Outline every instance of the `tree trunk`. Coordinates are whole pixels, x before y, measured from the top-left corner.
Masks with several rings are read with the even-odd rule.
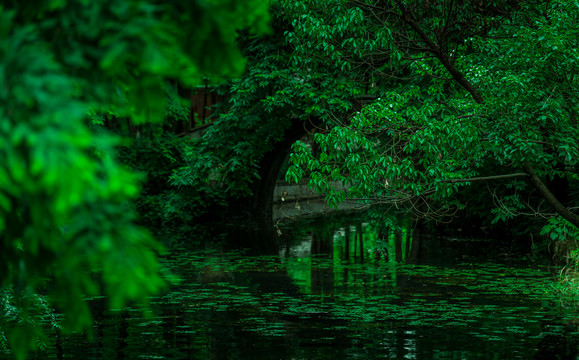
[[[563,205],[550,191],[545,185],[539,177],[535,174],[534,170],[528,162],[525,167],[530,176],[530,181],[549,204],[559,215],[574,225],[579,229],[579,215],[572,212]]]
[[[431,53],[435,55],[452,76],[454,80],[462,86],[465,90],[469,92],[473,99],[477,103],[483,103],[484,99],[482,95],[474,86],[452,63],[448,55],[444,53],[440,47],[428,36],[414,19],[412,14],[407,10],[402,1],[396,1],[401,14],[400,18],[410,26],[420,37],[428,47]],[[559,215],[574,225],[579,229],[579,216],[568,209],[556,198],[535,173],[531,165],[526,162],[525,169],[529,175],[530,181],[541,195]],[[519,177],[522,174],[514,174]]]

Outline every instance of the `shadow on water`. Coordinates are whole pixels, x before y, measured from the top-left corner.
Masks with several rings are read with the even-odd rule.
[[[330,218],[310,219],[258,229],[247,225],[219,225],[217,229],[201,235],[196,247],[174,249],[165,264],[183,280],[152,301],[154,316],[147,317],[137,308],[108,310],[104,299],[92,300],[96,319],[93,341],[80,336],[61,336],[57,346],[52,345],[45,351],[37,354],[37,358],[74,359],[394,359],[575,359],[577,355],[577,326],[572,314],[561,307],[555,297],[547,291],[554,279],[546,267],[537,266],[517,266],[500,261],[501,249],[488,240],[441,237],[426,234],[401,215],[376,224],[361,215],[334,215]]]

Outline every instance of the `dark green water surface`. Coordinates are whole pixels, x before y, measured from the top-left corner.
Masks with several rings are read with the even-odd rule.
[[[108,310],[103,299],[93,299],[96,321],[93,341],[81,336],[63,336],[38,357],[74,359],[438,359],[577,359],[579,335],[572,311],[564,308],[550,290],[555,278],[548,268],[524,260],[516,264],[497,244],[480,239],[426,237],[403,227],[395,231],[378,231],[370,225],[361,223],[324,225],[303,223],[266,231],[232,228],[224,236],[204,240],[203,249],[174,248],[165,263],[182,281],[151,302],[155,314],[147,319],[139,309]]]

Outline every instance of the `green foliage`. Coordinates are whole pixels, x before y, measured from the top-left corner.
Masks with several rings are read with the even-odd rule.
[[[9,342],[17,352],[23,352],[28,349],[43,350],[53,342],[41,332],[41,324],[49,325],[53,329],[61,329],[61,327],[54,310],[50,307],[46,298],[40,295],[32,293],[23,293],[16,295],[12,286],[8,286],[0,290],[0,311],[2,315],[0,319],[0,350],[9,350]],[[28,306],[24,307],[21,305],[22,299],[26,299]],[[15,329],[8,332],[2,331],[15,325]]]
[[[568,265],[574,268],[579,267],[579,229],[561,217],[549,218],[547,225],[543,226],[541,231],[541,235],[546,235],[550,240],[550,248],[552,251],[554,259],[561,263]]]
[[[136,208],[139,215],[139,223],[151,230],[157,239],[168,245],[185,242],[190,243],[195,240],[191,235],[200,217],[206,215],[209,210],[226,204],[221,186],[214,181],[205,181],[207,174],[199,176],[200,172],[195,173],[187,182],[182,178],[186,176],[182,172],[179,181],[174,179],[175,172],[189,163],[205,165],[204,157],[200,156],[192,159],[187,156],[190,150],[196,146],[196,142],[188,137],[180,137],[163,130],[161,125],[154,125],[147,128],[140,127],[141,136],[134,139],[130,145],[120,149],[119,160],[145,176],[140,195],[136,202]],[[172,119],[167,117],[165,124],[171,123]]]
[[[556,217],[548,220],[548,224],[544,226],[541,232],[541,235],[548,235],[551,240],[556,241],[579,240],[579,230],[567,221],[560,217]]]
[[[293,118],[307,122],[318,122],[318,118],[329,123],[345,118],[345,114],[352,112],[356,102],[355,96],[363,92],[364,84],[358,83],[335,68],[311,69],[291,60],[295,54],[289,40],[292,19],[284,4],[272,1],[272,12],[274,27],[273,33],[264,37],[257,37],[245,34],[240,39],[240,46],[248,60],[247,70],[243,75],[230,82],[222,83],[215,91],[219,94],[228,95],[228,101],[221,105],[220,113],[206,134],[188,150],[187,158],[192,160],[173,175],[174,184],[197,184],[208,179],[225,185],[223,190],[228,197],[242,197],[251,193],[253,183],[258,176],[257,169],[264,154],[271,150],[274,144],[282,139]]]
[[[317,0],[299,2],[281,1],[285,16],[292,19],[292,29],[286,32],[287,42],[293,46],[293,58],[296,64],[323,73],[329,68],[337,69],[357,83],[368,84],[366,92],[376,98],[373,102],[326,132],[316,133],[314,149],[299,143],[295,144],[287,179],[294,182],[308,176],[311,188],[326,194],[328,202],[337,203],[346,198],[360,198],[406,206],[419,216],[438,218],[464,208],[469,199],[458,197],[463,189],[484,178],[501,181],[501,187],[511,190],[498,194],[494,221],[508,219],[531,208],[535,212],[541,211],[527,182],[518,180],[526,176],[530,168],[542,179],[564,178],[577,171],[579,155],[579,128],[577,124],[579,84],[575,75],[578,69],[577,5],[574,1],[525,3],[501,1],[489,3],[478,9],[472,2],[436,2],[425,8],[413,2],[398,6],[395,2],[343,1],[325,2],[323,12]],[[331,188],[330,179],[347,185],[344,190]]]
[[[546,183],[555,178],[568,178],[576,171],[579,158],[577,116],[577,72],[576,5],[573,1],[543,2],[494,1],[482,4],[469,1],[407,2],[401,8],[396,1],[302,1],[280,0],[272,2],[274,32],[264,38],[243,34],[239,42],[248,60],[248,70],[240,77],[219,87],[217,92],[230,96],[211,128],[187,154],[189,161],[173,175],[173,184],[188,184],[195,187],[209,181],[221,183],[226,197],[246,196],[252,192],[261,158],[282,138],[292,118],[321,125],[314,131],[314,144],[295,144],[286,180],[296,182],[301,179],[326,196],[329,203],[336,204],[349,197],[412,209],[417,216],[437,219],[454,216],[458,211],[479,212],[489,224],[513,220],[517,215],[544,213],[541,196],[536,196],[528,181],[529,168]],[[489,176],[493,182],[482,181]]]
[[[235,43],[238,29],[265,30],[268,18],[266,4],[256,0],[240,4],[234,1],[171,1],[160,4],[150,1],[78,1],[10,2],[0,7],[0,163],[0,286],[5,289],[13,284],[22,317],[32,317],[34,304],[30,297],[19,294],[47,293],[50,304],[66,314],[64,329],[69,331],[84,329],[90,324],[90,313],[84,297],[102,292],[108,295],[112,307],[121,307],[129,301],[145,301],[148,295],[158,292],[166,283],[160,273],[156,255],[162,250],[145,228],[135,225],[135,212],[131,203],[139,194],[139,177],[117,163],[112,155],[120,142],[118,137],[90,130],[104,121],[104,115],[130,119],[134,124],[161,120],[165,108],[164,81],[170,77],[190,86],[205,75],[228,76],[239,74],[245,63]],[[2,326],[17,357],[23,358],[31,344],[23,341],[22,329],[15,321],[3,321]],[[168,107],[175,117],[181,116],[176,107]]]

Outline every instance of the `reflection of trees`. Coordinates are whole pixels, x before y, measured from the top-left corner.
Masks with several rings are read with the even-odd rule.
[[[396,282],[395,265],[396,261],[405,261],[411,258],[413,248],[418,242],[412,240],[411,222],[404,217],[396,214],[386,223],[375,221],[366,214],[349,214],[330,218],[310,219],[306,221],[292,224],[292,228],[282,232],[295,231],[302,235],[292,243],[286,242],[281,251],[283,257],[288,257],[287,270],[289,276],[306,294],[330,294],[356,291],[363,295],[369,290],[375,291],[377,283],[388,282],[390,287]],[[366,266],[372,262],[377,265],[367,272]],[[317,261],[327,261],[321,266],[317,266]],[[310,251],[304,251],[306,246]]]

